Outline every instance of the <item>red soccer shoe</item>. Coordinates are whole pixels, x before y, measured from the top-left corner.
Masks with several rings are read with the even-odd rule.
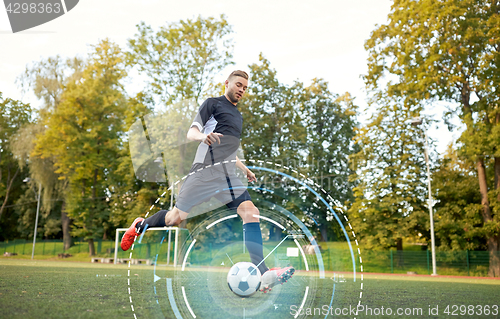
[[[127,231],[126,231],[121,240],[121,248],[125,251],[126,251],[131,247],[135,240],[135,239],[139,234],[136,229],[136,226],[138,222],[144,221],[144,218],[139,217],[134,220],[134,221]]]

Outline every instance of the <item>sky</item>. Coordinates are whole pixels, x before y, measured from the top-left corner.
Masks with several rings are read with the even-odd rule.
[[[217,0],[206,1],[190,0],[179,1],[159,0],[82,0],[70,11],[56,19],[31,29],[17,33],[12,33],[6,11],[0,8],[0,90],[3,96],[29,103],[36,107],[42,103],[29,93],[24,94],[16,83],[16,79],[30,63],[56,55],[65,57],[84,56],[89,52],[89,45],[98,43],[101,39],[108,38],[125,48],[127,41],[137,30],[136,25],[142,21],[156,29],[160,26],[183,19],[225,15],[234,32],[234,64],[214,80],[223,81],[233,69],[248,70],[248,64],[257,63],[260,51],[269,60],[280,81],[290,85],[296,79],[308,85],[313,78],[322,78],[329,82],[329,89],[336,94],[350,93],[361,110],[360,121],[364,124],[371,113],[363,111],[367,106],[364,84],[360,76],[366,72],[367,53],[364,49],[364,43],[376,26],[386,23],[392,0],[313,0],[307,1],[283,0],[245,2]],[[450,142],[459,137],[459,131],[449,133],[441,119],[444,108],[443,103],[429,106],[425,114],[438,120],[437,125],[429,130],[429,135],[435,142],[438,150],[441,154]]]

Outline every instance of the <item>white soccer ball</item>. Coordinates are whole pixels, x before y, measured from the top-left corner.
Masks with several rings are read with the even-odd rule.
[[[261,280],[261,274],[259,270],[253,263],[247,262],[238,262],[231,267],[227,276],[227,282],[229,287],[232,292],[239,296],[246,297],[250,296],[256,292],[260,288]]]

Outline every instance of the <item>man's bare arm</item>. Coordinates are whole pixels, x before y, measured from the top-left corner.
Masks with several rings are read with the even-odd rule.
[[[238,157],[237,155],[236,157],[236,166],[241,170],[246,173],[248,168],[242,163]]]
[[[257,181],[256,180],[255,174],[242,163],[238,157],[237,155],[236,157],[236,166],[244,172],[247,177],[249,182]]]
[[[191,141],[194,141],[203,142],[208,145],[212,145],[213,143],[218,142],[220,145],[220,136],[224,136],[222,134],[213,132],[207,135],[200,132],[199,128],[196,126],[192,126],[189,130],[187,134],[187,139]]]

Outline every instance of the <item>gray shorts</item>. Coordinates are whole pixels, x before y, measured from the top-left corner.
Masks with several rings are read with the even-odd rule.
[[[182,185],[177,198],[176,207],[183,212],[189,213],[193,208],[209,201],[213,198],[217,199],[222,205],[226,205],[230,209],[237,209],[239,205],[243,202],[251,199],[246,187],[235,173],[235,167],[234,163],[222,164],[215,166],[206,167],[205,165],[196,163],[192,167],[188,176]]]

